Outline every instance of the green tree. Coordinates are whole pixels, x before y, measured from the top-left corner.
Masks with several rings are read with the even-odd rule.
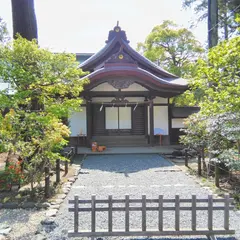
[[[51,167],[57,159],[64,159],[58,151],[67,143],[66,138],[69,134],[69,130],[62,122],[62,118],[66,118],[70,115],[72,111],[79,111],[82,100],[78,97],[83,88],[85,81],[80,79],[83,74],[82,70],[78,68],[78,64],[74,55],[68,54],[54,54],[45,49],[39,48],[36,41],[29,41],[20,37],[11,44],[0,46],[0,78],[11,84],[11,91],[7,89],[0,92],[0,138],[9,154],[16,153],[24,160],[24,166],[27,175],[27,179],[31,181],[33,188],[33,183],[40,180],[46,165]],[[33,101],[34,98],[39,105],[38,111],[32,107]],[[11,110],[6,112],[6,108]]]
[[[239,127],[240,115],[240,58],[239,54],[240,50],[240,37],[236,37],[230,40],[222,42],[209,50],[207,61],[202,59],[198,61],[197,75],[190,85],[191,90],[194,92],[200,88],[202,92],[202,97],[200,98],[199,105],[201,108],[198,114],[202,117],[194,122],[194,117],[190,116],[188,120],[189,125],[185,131],[187,135],[182,138],[183,143],[188,144],[201,144],[200,138],[208,139],[208,150],[215,161],[220,161],[230,168],[235,170],[240,169],[239,155],[240,151],[240,131]],[[203,127],[202,118],[205,122],[204,131]]]
[[[138,50],[142,52],[147,58],[161,66],[170,72],[178,76],[192,75],[195,70],[195,61],[203,54],[204,50],[191,32],[185,28],[179,28],[176,24],[171,21],[166,20],[162,24],[155,27],[147,37],[144,43],[138,43]]]
[[[221,31],[221,38],[226,40],[237,31],[237,29],[240,25],[238,24],[240,23],[235,20],[237,19],[237,15],[240,14],[240,10],[239,1],[237,0],[218,0],[218,22],[219,22],[218,26]],[[208,15],[208,0],[183,0],[183,7],[186,8],[193,8],[195,13],[198,17],[198,21],[197,22],[207,19]]]
[[[204,115],[210,116],[222,113],[228,112],[232,112],[232,113],[240,111],[240,71],[239,73],[240,65],[240,58],[239,54],[240,50],[240,37],[236,37],[228,41],[223,41],[217,46],[211,49],[208,54],[208,61],[202,59],[198,61],[197,67],[198,66],[196,78],[192,82],[190,86],[193,91],[200,88],[203,92],[203,96],[200,101],[199,104]]]

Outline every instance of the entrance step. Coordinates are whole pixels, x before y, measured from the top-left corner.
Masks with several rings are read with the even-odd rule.
[[[147,140],[144,135],[133,135],[129,136],[94,136],[92,137],[92,141],[95,141],[99,144],[97,145],[104,145],[108,147],[121,146],[148,146],[148,144]]]

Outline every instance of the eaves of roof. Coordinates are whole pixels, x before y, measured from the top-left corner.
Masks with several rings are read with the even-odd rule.
[[[188,88],[186,80],[182,79],[181,80],[181,84],[177,84],[177,83],[173,81],[169,81],[169,79],[163,78],[161,78],[145,70],[138,67],[128,66],[119,66],[115,66],[107,67],[99,69],[95,71],[84,77],[89,79],[93,81],[97,81],[98,79],[102,79],[103,77],[116,76],[133,76],[142,79],[146,84],[151,83],[151,84],[163,87],[170,88],[185,90]],[[180,78],[179,81],[180,83]]]

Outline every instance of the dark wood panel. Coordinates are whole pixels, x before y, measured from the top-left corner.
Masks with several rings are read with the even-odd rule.
[[[145,115],[144,106],[138,106],[134,111],[134,106],[132,109],[132,134],[135,135],[144,135],[145,133],[145,122],[144,124]]]
[[[101,112],[100,110],[101,106],[99,105],[93,104],[93,117],[92,122],[93,136],[102,135],[106,134],[105,133],[105,107],[102,107]]]
[[[131,129],[106,129],[105,131],[105,135],[112,136],[127,136],[131,135]]]
[[[172,128],[171,131],[171,144],[179,144],[179,142],[180,136],[184,135],[184,132],[180,131],[180,128]]]

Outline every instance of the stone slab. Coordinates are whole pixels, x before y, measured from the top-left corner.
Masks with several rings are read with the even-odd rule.
[[[49,217],[55,217],[57,213],[58,210],[56,209],[50,209],[46,212],[46,216]]]

